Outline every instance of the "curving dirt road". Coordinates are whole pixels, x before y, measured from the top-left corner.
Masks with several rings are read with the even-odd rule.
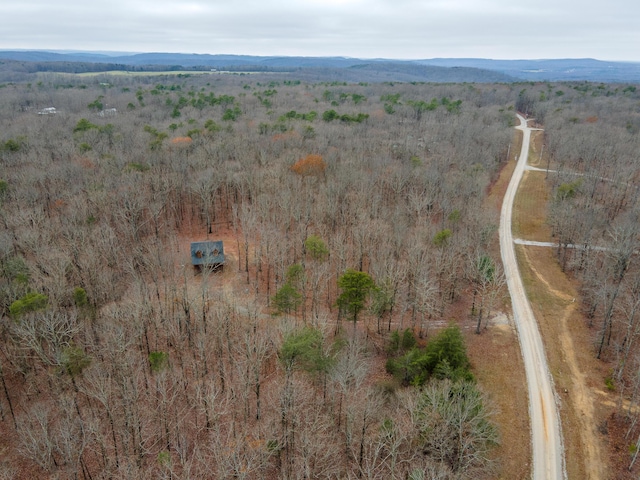
[[[532,478],[549,480],[566,478],[564,462],[564,451],[553,381],[548,368],[544,348],[537,324],[525,292],[517,263],[511,227],[512,209],[516,193],[527,163],[531,130],[524,117],[518,115],[520,124],[517,128],[523,132],[522,150],[502,204],[499,233],[501,252],[507,284],[512,303],[513,314],[523,357],[528,387],[533,462],[532,469]]]

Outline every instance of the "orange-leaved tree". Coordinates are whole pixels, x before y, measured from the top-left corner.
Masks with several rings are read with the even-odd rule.
[[[190,145],[192,142],[192,138],[188,136],[184,137],[177,137],[172,139],[171,142],[172,145]]]
[[[298,175],[307,176],[319,176],[323,175],[326,168],[326,164],[321,155],[315,154],[310,154],[305,157],[300,159],[291,166],[291,170]]]

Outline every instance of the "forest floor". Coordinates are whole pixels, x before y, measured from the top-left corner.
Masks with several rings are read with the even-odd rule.
[[[604,362],[596,360],[593,351],[592,332],[586,327],[587,323],[579,307],[578,283],[561,271],[553,248],[525,246],[518,246],[517,251],[522,277],[544,341],[550,369],[554,379],[561,415],[568,478],[602,479],[612,478],[608,460],[607,449],[608,440],[605,436],[607,420],[613,412],[613,394],[604,389],[604,380],[611,368]],[[514,205],[514,236],[523,239],[552,242],[551,231],[546,222],[547,201],[550,194],[544,172],[526,171]],[[542,136],[542,133],[532,136],[532,150],[530,154],[530,164],[538,166]]]

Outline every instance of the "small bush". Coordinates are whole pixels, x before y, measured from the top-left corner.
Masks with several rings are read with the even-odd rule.
[[[17,152],[19,151],[21,147],[21,143],[13,139],[9,139],[11,140],[6,141],[4,145],[4,149],[7,151],[12,152]]]
[[[70,345],[63,350],[62,355],[62,364],[65,370],[70,376],[75,377],[81,373],[83,369],[90,365],[91,359],[81,347]]]
[[[279,313],[289,313],[296,310],[302,302],[302,295],[291,284],[285,283],[277,292],[272,301],[278,312]]]
[[[409,329],[405,330],[401,338],[397,330],[392,336],[390,349],[392,353],[396,344],[396,351],[408,351],[404,355],[394,358],[389,358],[386,364],[386,369],[399,381],[407,385],[422,386],[432,376],[439,379],[449,379],[453,381],[473,381],[473,376],[470,371],[470,364],[466,352],[466,348],[460,329],[456,326],[450,326],[438,333],[427,345],[424,349],[415,348],[416,342],[415,338]]]
[[[339,115],[335,110],[331,109],[332,110],[325,111],[322,116],[323,121],[328,122],[330,122],[341,117]]]
[[[412,330],[407,328],[403,333],[402,337],[401,346],[402,350],[408,350],[413,348],[417,345],[417,341],[415,336]]]
[[[151,371],[155,373],[159,372],[163,370],[167,367],[168,363],[168,353],[160,351],[154,351],[149,354],[149,360]]]
[[[85,307],[88,303],[88,300],[87,295],[85,289],[84,289],[80,287],[76,287],[74,290],[73,296],[75,305],[79,308]]]
[[[43,310],[47,307],[48,300],[48,296],[35,292],[29,292],[23,297],[13,302],[10,307],[10,314],[15,320],[25,313]]]
[[[84,132],[93,129],[98,129],[97,125],[93,124],[86,119],[82,117],[77,123],[73,131],[75,133],[80,132]]]
[[[150,165],[133,162],[130,162],[127,166],[127,170],[130,171],[144,172],[150,169]]]
[[[608,391],[615,391],[616,389],[615,380],[610,376],[609,376],[605,378],[605,385]]]
[[[558,186],[556,193],[556,200],[564,200],[573,198],[579,191],[579,189],[583,182],[582,179],[577,179],[576,181],[564,183]]]
[[[324,346],[324,339],[321,331],[316,328],[305,327],[297,331],[287,334],[284,339],[282,346],[278,355],[279,359],[287,369],[296,368],[314,374],[327,372],[333,360],[331,354],[326,352]]]
[[[433,239],[433,244],[438,247],[442,247],[447,245],[452,233],[450,229],[444,229],[436,234]]]

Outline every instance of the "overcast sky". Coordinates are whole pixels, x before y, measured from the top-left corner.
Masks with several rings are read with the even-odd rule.
[[[264,55],[341,56],[364,58],[418,59],[440,57],[474,57],[502,59],[583,58],[640,61],[640,0],[260,0],[107,0],[0,0],[0,49],[47,49]]]

